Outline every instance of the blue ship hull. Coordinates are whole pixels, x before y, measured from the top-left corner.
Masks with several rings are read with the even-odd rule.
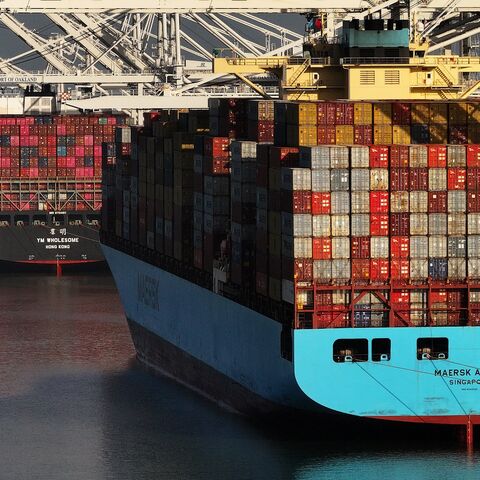
[[[337,417],[384,419],[424,423],[467,424],[477,423],[480,416],[480,370],[475,367],[479,363],[480,327],[395,328],[355,328],[308,330],[295,330],[293,338],[293,363],[281,356],[281,325],[274,320],[188,281],[103,244],[103,251],[115,279],[129,324],[139,359],[150,368],[169,374],[215,400],[241,412],[269,412],[286,409]],[[335,362],[332,356],[332,345],[338,340],[361,339],[368,343],[368,357],[361,361]],[[417,358],[417,338],[447,337],[449,350],[446,358]],[[392,343],[389,358],[372,362],[372,340],[386,338]]]

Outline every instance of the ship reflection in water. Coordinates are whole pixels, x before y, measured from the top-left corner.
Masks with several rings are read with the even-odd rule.
[[[388,444],[384,439],[351,439],[348,430],[334,440],[328,438],[320,426],[307,425],[298,431],[283,431],[279,422],[275,428],[256,425],[244,418],[228,413],[170,380],[154,378],[137,367],[129,335],[112,281],[106,275],[68,276],[61,279],[40,275],[32,276],[0,275],[0,479],[7,480],[29,478],[98,480],[102,479],[151,480],[215,479],[382,480],[426,480],[444,478],[479,479],[480,471],[475,455],[467,456],[457,444],[442,444],[433,436]]]

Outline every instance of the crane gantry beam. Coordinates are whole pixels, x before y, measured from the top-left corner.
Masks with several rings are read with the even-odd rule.
[[[3,0],[0,4],[0,9],[16,13],[90,13],[111,12],[124,10],[133,13],[238,13],[242,12],[259,13],[316,12],[320,10],[324,11],[341,12],[363,10],[371,4],[365,0],[342,0],[338,2],[334,0],[265,0],[261,2],[257,0],[198,0],[190,3],[184,0],[137,0],[133,2],[129,0],[85,0],[77,3],[70,0]]]

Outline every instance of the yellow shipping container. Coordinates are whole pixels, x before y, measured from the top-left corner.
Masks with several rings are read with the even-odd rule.
[[[349,145],[354,143],[354,129],[353,125],[336,125],[336,144],[341,145]]]
[[[448,114],[449,123],[452,125],[466,125],[467,121],[468,104],[465,102],[453,102],[449,103]]]
[[[354,105],[354,125],[371,125],[372,123],[373,111],[373,107],[371,103],[367,102],[356,102]]]
[[[429,125],[429,131],[430,143],[435,144],[444,144],[448,143],[448,126],[445,122],[445,124],[437,123],[439,124],[433,124]]]
[[[474,103],[470,103],[468,104],[467,119],[468,124],[480,124],[480,103],[476,102]]]
[[[374,125],[374,145],[389,145],[393,143],[392,129],[392,125]]]
[[[430,103],[412,103],[411,108],[411,122],[417,124],[425,124],[429,123],[430,117]]]
[[[294,103],[288,104],[287,109],[287,123],[294,125],[317,125],[317,103],[301,102],[303,103]]]
[[[317,127],[314,125],[287,125],[287,144],[292,147],[297,146],[313,146],[317,145]]]
[[[430,113],[429,114],[429,123],[434,124],[448,124],[448,104],[443,102],[431,102],[429,109]],[[419,124],[423,122],[418,122]],[[414,122],[412,123],[418,123]]]
[[[480,124],[472,124],[468,125],[468,143],[473,144],[480,144]]]
[[[373,116],[375,125],[387,125],[392,124],[392,104],[389,102],[377,102],[379,103],[374,103],[373,108]]]
[[[393,139],[393,144],[398,145],[409,145],[411,142],[410,125],[393,125],[393,133],[392,137]]]

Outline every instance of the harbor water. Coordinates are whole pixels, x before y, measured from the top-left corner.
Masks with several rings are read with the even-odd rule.
[[[90,275],[69,275],[59,278],[42,274],[4,274],[0,278],[0,480],[121,479],[131,480],[262,479],[334,480],[437,480],[441,478],[471,480],[480,478],[479,451],[467,454],[458,441],[418,435],[406,440],[350,437],[348,430],[332,439],[318,425],[284,429],[281,420],[276,426],[264,425],[226,411],[169,379],[150,376],[138,366],[113,280],[105,273]]]

